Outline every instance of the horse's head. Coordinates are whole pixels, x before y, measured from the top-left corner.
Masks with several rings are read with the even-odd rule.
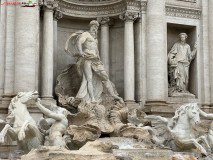
[[[190,103],[192,104],[188,104],[190,105],[186,107],[188,107],[187,111],[188,117],[190,120],[192,122],[197,125],[198,124],[200,123],[199,107],[198,107],[197,103]]]
[[[16,98],[20,101],[19,102],[26,104],[24,103],[30,103],[34,104],[36,101],[38,97],[38,92],[36,91],[32,91],[30,92],[20,92],[18,93]]]

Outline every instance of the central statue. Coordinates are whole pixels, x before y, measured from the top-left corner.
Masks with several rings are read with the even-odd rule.
[[[101,93],[101,89],[94,92],[94,88],[95,88],[94,83],[95,79],[100,80],[108,91],[111,96],[116,100],[123,100],[117,94],[115,90],[114,92],[113,86],[106,71],[105,72],[104,66],[100,59],[98,47],[98,42],[97,37],[99,24],[97,20],[92,20],[89,25],[90,26],[90,30],[85,32],[81,31],[75,33],[70,36],[67,41],[65,47],[65,51],[69,54],[75,57],[77,62],[77,69],[79,74],[82,78],[82,80],[80,88],[75,98],[83,99],[87,101],[87,102],[91,102],[94,103],[98,101],[97,95]],[[97,76],[97,78],[93,77]]]

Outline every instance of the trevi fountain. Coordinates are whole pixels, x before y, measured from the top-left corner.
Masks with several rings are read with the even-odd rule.
[[[213,0],[29,0],[16,1],[12,0],[1,0],[0,13],[0,150],[0,159],[23,160],[176,160],[213,160],[213,19]]]

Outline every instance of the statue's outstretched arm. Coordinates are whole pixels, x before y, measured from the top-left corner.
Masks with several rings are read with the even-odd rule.
[[[64,118],[59,114],[57,114],[51,111],[45,107],[38,101],[36,104],[37,106],[41,111],[43,113],[47,116],[56,120],[61,120]]]
[[[207,119],[213,119],[213,114],[208,114],[203,111],[200,109],[199,111],[201,116]]]

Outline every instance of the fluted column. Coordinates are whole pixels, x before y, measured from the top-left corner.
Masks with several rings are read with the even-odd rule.
[[[14,85],[15,67],[15,39],[16,13],[16,6],[14,5],[7,5],[7,9],[5,17],[6,19],[5,41],[5,45],[4,50],[1,50],[3,54],[4,52],[5,57],[4,66],[4,70],[5,70],[3,78],[4,78],[4,87],[3,100],[6,101],[10,101],[11,99],[14,95]],[[6,6],[5,4],[4,6]]]
[[[46,5],[45,3],[44,7],[43,28],[43,46],[41,64],[42,65],[41,68],[41,97],[45,99],[52,99],[53,97],[53,9],[54,7],[50,4]]]
[[[101,25],[101,47],[100,52],[101,50],[100,55],[101,61],[102,61],[105,67],[105,69],[107,72],[108,74],[109,72],[109,26],[110,18],[108,17],[104,17],[100,19],[99,20],[99,21]]]
[[[5,64],[4,66],[5,62],[5,38],[6,38],[5,34],[6,18],[5,20],[6,14],[6,5],[1,5],[0,8],[0,26],[1,30],[0,39],[0,100],[1,100],[3,92],[4,86],[4,76]],[[1,2],[2,4],[6,2],[6,0],[2,0]]]
[[[15,82],[14,85],[14,89],[15,93],[22,91],[29,91],[36,90],[39,88],[37,87],[38,81],[38,66],[39,44],[39,14],[40,12],[38,8],[40,6],[36,5],[35,7],[21,7],[20,5],[16,5],[15,16],[15,74],[14,78]],[[29,0],[25,0],[26,3]]]
[[[211,96],[211,106],[213,106],[213,65],[212,61],[213,57],[213,44],[212,46],[213,42],[213,26],[212,28],[213,24],[213,0],[209,0],[208,3],[208,24],[209,28],[208,26],[209,45],[209,49],[210,65],[210,80]]]
[[[168,95],[167,76],[167,63],[166,42],[166,31],[165,10],[165,0],[149,0],[147,3],[147,100],[150,101],[166,101],[167,95]]]
[[[58,51],[57,44],[58,46],[57,33],[58,20],[62,18],[63,16],[63,15],[60,11],[56,10],[55,9],[53,16],[53,47],[54,45],[53,50],[53,55],[54,53],[53,62],[54,62],[53,67],[53,88],[56,84],[57,72],[57,55]]]
[[[143,83],[142,74],[142,21],[141,16],[135,23],[135,54],[135,87],[135,100],[139,103],[143,102],[142,101],[142,81]]]
[[[135,100],[135,73],[134,66],[135,68],[134,59],[134,29],[133,24],[135,19],[138,18],[138,13],[127,12],[122,15],[120,15],[120,18],[125,21],[124,38],[124,100],[127,102],[134,102]]]

